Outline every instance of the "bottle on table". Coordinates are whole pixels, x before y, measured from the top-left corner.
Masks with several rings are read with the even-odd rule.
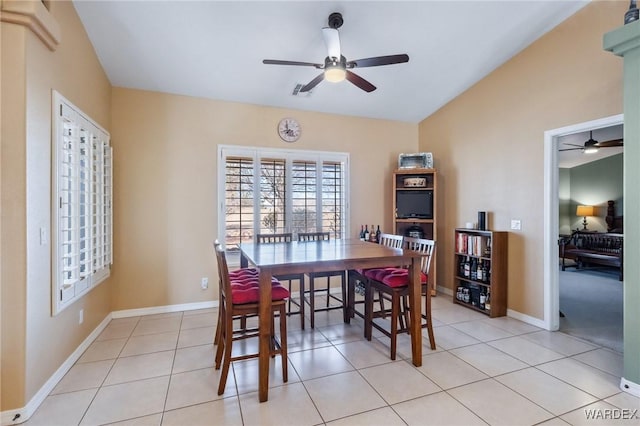
[[[371,227],[370,236],[370,241],[373,242],[377,242],[376,237],[376,235],[374,230],[374,226],[372,223]]]
[[[359,238],[362,242],[363,241],[365,240],[365,236],[364,225],[361,225],[361,229],[359,234]]]
[[[370,237],[370,233],[368,227],[368,225],[365,225],[364,237],[364,241],[369,241]]]
[[[377,228],[375,235],[376,242],[378,242],[379,244],[381,232],[380,229],[380,225],[378,225]]]

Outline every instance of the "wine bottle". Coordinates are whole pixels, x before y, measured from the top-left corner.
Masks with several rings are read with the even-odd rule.
[[[376,235],[374,230],[374,226],[372,223],[371,227],[370,236],[370,241],[372,242],[376,242]]]
[[[477,259],[475,258],[473,258],[471,263],[470,270],[470,276],[471,280],[477,280]]]
[[[470,261],[468,256],[466,260],[465,259],[464,272],[464,276],[465,278],[469,278],[470,276]]]
[[[491,311],[490,291],[490,288],[487,288],[487,290],[485,300],[485,310]]]
[[[484,291],[485,290],[481,290],[479,300],[479,308],[484,310],[485,309],[486,299],[486,295]]]
[[[480,260],[477,265],[476,277],[476,281],[483,282],[484,282],[483,268],[484,262],[483,260]]]
[[[463,277],[465,273],[465,262],[463,257],[460,257],[459,259],[458,272],[458,276]]]
[[[380,237],[381,233],[380,229],[380,225],[378,225],[377,228],[375,235],[376,235],[376,242],[380,243]]]
[[[370,233],[368,227],[368,225],[365,225],[364,236],[364,241],[369,241],[370,237]]]
[[[362,241],[366,240],[365,239],[364,225],[361,225],[361,229],[359,235],[359,239]]]

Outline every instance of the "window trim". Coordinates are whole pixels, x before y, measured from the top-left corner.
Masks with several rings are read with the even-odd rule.
[[[52,190],[51,209],[52,225],[51,240],[52,272],[51,285],[52,315],[56,315],[85,295],[108,277],[113,260],[113,151],[111,146],[109,133],[54,89],[52,93]],[[72,283],[65,282],[63,261],[71,256],[65,256],[63,245],[76,247],[71,251],[76,252],[79,260],[76,261],[79,271]],[[82,134],[88,140],[80,142],[80,137],[72,134],[65,135],[65,128]],[[67,238],[63,238],[64,226],[62,222],[66,216],[68,225]],[[70,149],[65,148],[65,138],[74,137]],[[67,190],[62,187],[65,181],[68,186]],[[67,165],[62,164],[66,157]],[[65,171],[69,172],[68,176],[63,175]],[[84,250],[84,261],[81,254]],[[86,269],[82,273],[82,265]]]
[[[350,154],[346,152],[339,152],[283,149],[218,144],[218,172],[217,176],[218,182],[218,238],[224,245],[224,236],[226,232],[225,198],[226,166],[226,157],[248,157],[253,158],[254,176],[260,176],[260,166],[262,159],[276,158],[285,160],[286,175],[286,187],[291,189],[292,177],[292,161],[311,161],[316,162],[319,172],[322,173],[322,162],[334,161],[344,163],[344,196],[344,202],[342,226],[344,239],[350,235],[350,180],[349,176],[350,162]],[[293,211],[292,198],[292,193],[288,190],[286,194],[286,216],[288,221],[292,216]],[[259,192],[254,190],[254,206],[259,205]],[[254,230],[259,228],[259,216],[254,215]],[[317,185],[317,192],[321,193],[321,185]],[[318,214],[316,220],[321,221],[322,214]],[[318,209],[322,210],[322,205],[318,205]]]

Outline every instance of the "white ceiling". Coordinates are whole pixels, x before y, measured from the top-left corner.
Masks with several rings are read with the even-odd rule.
[[[515,1],[262,1],[118,1],[74,0],[75,7],[112,85],[116,86],[278,107],[402,121],[417,123],[434,112],[585,5],[589,0]],[[320,71],[311,67],[263,65],[262,60],[267,58],[322,63],[327,54],[321,32],[331,12],[342,12],[345,24],[339,29],[343,55],[349,60],[385,55],[405,53],[411,58],[408,63],[357,69],[356,73],[379,88],[374,92],[366,93],[346,81],[339,83],[321,82],[309,96],[296,97],[291,94],[296,83],[308,84]]]

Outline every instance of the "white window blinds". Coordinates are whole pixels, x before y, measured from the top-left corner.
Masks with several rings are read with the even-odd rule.
[[[232,250],[242,241],[253,241],[257,233],[305,232],[328,231],[333,238],[343,238],[349,233],[346,228],[348,179],[348,154],[310,151],[294,151],[226,146],[219,146],[219,199],[221,210],[218,239],[224,242],[228,250]]]
[[[72,303],[108,276],[112,258],[112,150],[110,146],[109,134],[98,126],[58,93],[54,91],[53,104],[53,164],[55,183],[53,202],[53,298],[54,315]]]

